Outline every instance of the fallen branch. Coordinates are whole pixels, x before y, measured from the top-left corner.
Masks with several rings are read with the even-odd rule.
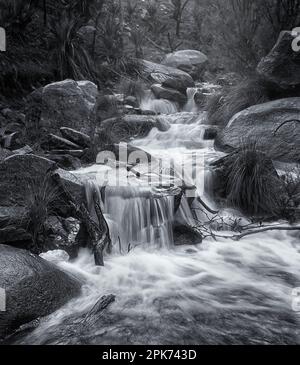
[[[102,312],[112,303],[115,301],[115,295],[105,295],[98,300],[91,310],[87,313],[85,317],[81,323],[81,325],[91,325],[95,323],[97,319],[101,316]]]
[[[257,234],[264,232],[271,231],[295,231],[300,230],[300,226],[294,226],[296,227],[288,226],[275,226],[273,227],[267,227],[251,231],[245,232],[239,235],[234,236],[231,238],[237,241],[238,241],[243,238],[250,235]]]

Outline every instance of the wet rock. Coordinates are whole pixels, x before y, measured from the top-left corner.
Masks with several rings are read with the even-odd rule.
[[[26,229],[17,227],[11,225],[9,226],[4,228],[0,228],[0,244],[5,244],[19,247],[26,248],[28,244],[32,241],[32,236]]]
[[[215,143],[216,148],[225,151],[230,151],[241,147],[247,143],[256,145],[257,149],[263,152],[270,158],[275,160],[300,163],[300,98],[287,98],[253,106],[235,115],[224,129],[218,133]]]
[[[262,59],[257,68],[257,72],[264,77],[269,80],[283,87],[291,87],[295,86],[300,85],[300,51],[296,52],[292,47],[292,43],[297,42],[296,36],[300,36],[289,31],[281,32],[276,44],[270,52],[266,57]]]
[[[0,205],[9,207],[16,206],[25,206],[28,202],[28,196],[30,189],[34,188],[35,184],[41,184],[49,172],[52,174],[57,174],[65,185],[74,198],[79,203],[84,201],[84,188],[82,182],[71,173],[63,169],[58,168],[55,162],[45,158],[31,154],[29,155],[14,155],[4,160],[0,165]],[[66,205],[61,203],[61,209]],[[62,199],[58,199],[58,207],[60,207],[59,201]]]
[[[17,225],[24,227],[26,227],[27,221],[26,213],[26,209],[24,207],[18,206],[14,206],[8,207],[4,206],[0,206],[0,228],[4,228],[10,225],[14,226]]]
[[[81,287],[81,283],[76,279],[59,270],[58,268],[39,257],[32,254],[27,251],[13,248],[5,245],[0,245],[0,287],[5,290],[6,298],[6,311],[1,313],[0,318],[0,338],[4,338],[11,333],[21,325],[29,322],[40,317],[48,315],[58,309],[70,300],[80,294]]]
[[[62,127],[60,130],[63,137],[68,140],[81,147],[85,148],[90,146],[91,144],[91,138],[87,135],[85,134],[70,128]]]
[[[64,81],[53,83],[35,91],[30,96],[28,102],[29,106],[26,115],[26,128],[28,137],[32,140],[38,140],[42,137],[50,133],[55,134],[59,133],[61,127],[68,127],[79,131],[90,136],[93,135],[95,119],[94,109],[98,92],[96,85],[89,81],[84,81],[64,80]]]
[[[218,127],[208,127],[210,128],[206,128],[204,134],[203,139],[206,140],[212,140],[216,138],[218,133],[219,129]]]
[[[198,80],[205,70],[206,66],[208,62],[208,57],[200,51],[194,50],[179,50],[181,51],[176,51],[167,55],[163,61],[162,64],[167,66],[177,68],[187,73]]]
[[[148,61],[143,61],[144,71],[145,76],[154,81],[163,85],[163,86],[173,88],[173,89],[185,92],[187,88],[196,86],[191,76],[187,73],[176,68],[170,67],[164,65],[158,64]]]
[[[121,142],[127,142],[134,138],[139,138],[147,136],[153,128],[157,128],[162,131],[167,131],[171,126],[166,122],[162,120],[157,117],[151,116],[127,115],[121,118],[113,118],[103,121],[100,128],[97,129],[96,136],[96,144],[100,150],[106,149],[110,149],[110,147]]]
[[[186,245],[194,245],[202,243],[202,238],[201,234],[191,227],[184,225],[175,224],[173,228],[174,242],[175,246]]]
[[[182,105],[186,104],[187,100],[187,96],[176,90],[169,88],[163,87],[163,86],[159,84],[155,84],[153,85],[152,85],[151,89],[156,98],[161,99],[166,99],[177,103],[181,105]]]
[[[31,182],[36,180],[40,181],[41,177],[45,176],[48,171],[55,168],[55,162],[54,162],[42,157],[34,155],[14,155],[5,159],[0,165],[0,205],[5,206],[13,206],[15,205],[20,206],[24,205],[28,191],[28,187]]]
[[[50,251],[40,254],[39,256],[43,259],[56,265],[62,262],[68,262],[70,258],[70,257],[67,252],[66,252],[62,250],[52,250],[54,251]]]

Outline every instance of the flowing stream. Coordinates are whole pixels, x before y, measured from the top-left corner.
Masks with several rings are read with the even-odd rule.
[[[150,96],[143,102],[146,109],[160,110],[169,113],[159,116],[172,125],[166,133],[153,129],[146,138],[133,141],[132,145],[143,149],[158,161],[172,161],[175,172],[171,178],[173,182],[171,191],[165,187],[164,178],[168,177],[168,168],[162,169],[163,180],[149,179],[149,173],[135,175],[131,173],[129,186],[117,187],[108,185],[104,196],[99,193],[110,229],[114,246],[113,254],[105,257],[105,268],[95,267],[92,254],[83,248],[76,262],[60,262],[60,267],[82,279],[84,284],[82,297],[73,300],[55,313],[42,320],[36,329],[14,340],[19,344],[287,344],[300,343],[299,321],[300,313],[295,312],[293,290],[300,286],[300,244],[296,234],[281,231],[260,233],[237,242],[223,238],[216,240],[208,239],[198,245],[174,246],[173,223],[192,225],[204,218],[200,208],[192,212],[187,198],[183,197],[180,206],[176,210],[176,181],[182,179],[181,166],[191,164],[197,173],[184,176],[185,182],[193,187],[210,207],[217,208],[210,197],[210,171],[206,164],[221,155],[214,150],[212,141],[205,141],[203,137],[205,128],[205,112],[195,112],[194,93],[191,89],[189,101],[184,112],[178,112],[177,106],[169,102],[153,100]],[[91,309],[100,297],[108,294],[114,294],[117,299],[87,326],[82,324],[83,315]],[[111,171],[99,164],[77,172],[94,185]]]

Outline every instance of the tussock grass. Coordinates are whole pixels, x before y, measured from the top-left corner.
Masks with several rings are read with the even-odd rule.
[[[282,210],[282,203],[285,195],[282,183],[275,169],[271,160],[257,148],[255,144],[249,145],[245,144],[237,152],[230,155],[221,160],[217,175],[218,177],[219,191],[226,201],[226,204],[241,211],[246,214],[251,216],[276,217],[280,215]]]
[[[277,85],[258,77],[254,77],[249,79],[244,80],[237,85],[227,88],[220,94],[209,100],[207,107],[208,115],[210,124],[216,125],[225,126],[235,114],[251,106],[263,103],[286,96],[290,96],[285,91],[281,90]]]
[[[25,204],[26,212],[28,219],[28,230],[32,235],[33,244],[32,249],[33,252],[40,253],[41,250],[39,238],[43,233],[45,223],[48,217],[51,216],[56,215],[57,202],[64,202],[59,191],[58,187],[54,185],[49,174],[44,175],[46,176],[29,181]]]

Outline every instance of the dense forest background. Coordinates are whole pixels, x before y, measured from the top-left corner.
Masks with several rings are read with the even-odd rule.
[[[209,68],[204,78],[215,77],[219,74],[233,71],[242,76],[247,76],[253,72],[260,59],[271,50],[281,30],[291,30],[299,24],[300,0],[189,0],[35,0],[0,0],[0,25],[7,31],[7,51],[1,53],[0,64],[0,97],[2,101],[8,97],[19,98],[33,89],[51,82],[68,78],[77,79],[89,79],[99,86],[111,89],[123,78],[139,78],[139,59],[143,58],[153,61],[160,61],[165,54],[180,49],[199,49],[209,57]]]

